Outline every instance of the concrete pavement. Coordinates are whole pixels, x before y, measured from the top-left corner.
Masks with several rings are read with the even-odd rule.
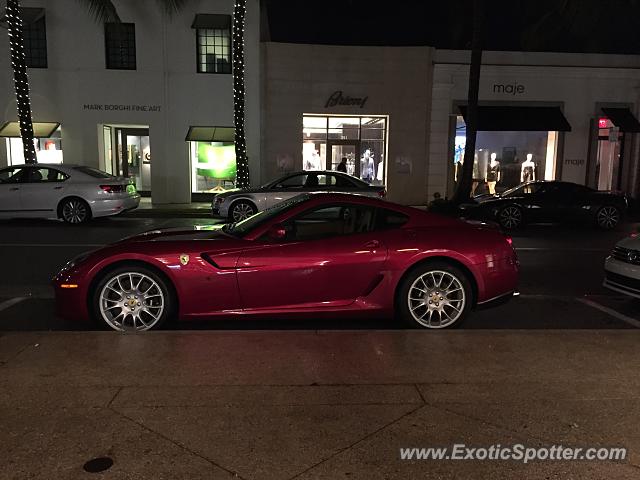
[[[640,477],[640,435],[637,428],[640,406],[639,331],[373,331],[282,331],[152,332],[141,335],[124,335],[107,332],[73,332],[6,333],[0,337],[0,479],[129,479],[319,479],[518,478],[634,479]],[[629,457],[623,462],[535,461],[526,465],[515,461],[400,461],[400,448],[450,446],[457,443],[478,447],[519,444],[538,448],[545,445],[627,447]],[[113,467],[97,476],[82,471],[85,461],[102,456],[113,458]]]

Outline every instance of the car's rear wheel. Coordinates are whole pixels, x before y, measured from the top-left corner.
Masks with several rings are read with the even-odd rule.
[[[118,267],[106,273],[97,284],[93,292],[92,305],[95,317],[113,330],[124,332],[139,332],[157,328],[167,321],[173,310],[174,302],[172,290],[164,278],[151,269],[137,265]]]
[[[231,207],[229,213],[229,219],[233,222],[238,222],[246,219],[256,214],[257,210],[255,206],[249,201],[240,200],[234,203]]]
[[[596,223],[598,227],[602,229],[609,230],[615,228],[619,223],[621,219],[621,211],[617,207],[612,205],[608,205],[600,208],[596,213]]]
[[[520,228],[523,224],[523,213],[521,208],[516,205],[507,205],[498,212],[497,219],[500,226],[507,230],[514,230]]]
[[[408,325],[415,328],[440,329],[454,327],[460,325],[465,318],[472,303],[472,290],[469,280],[463,271],[445,262],[429,262],[414,269],[403,280],[399,290],[397,306],[403,321]]]
[[[63,201],[60,206],[60,216],[66,223],[78,225],[86,222],[91,219],[91,211],[89,205],[83,200],[79,198],[68,198]]]

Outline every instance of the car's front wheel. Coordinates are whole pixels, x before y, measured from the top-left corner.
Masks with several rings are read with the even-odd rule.
[[[229,213],[229,217],[230,221],[234,222],[238,222],[246,219],[256,214],[257,210],[255,206],[249,201],[240,200],[234,203],[231,207]]]
[[[599,228],[606,230],[610,230],[616,227],[619,223],[621,219],[621,211],[617,207],[612,205],[608,205],[600,208],[596,213],[596,223]]]
[[[432,329],[448,328],[460,325],[466,316],[472,304],[472,289],[468,278],[460,269],[445,262],[430,262],[413,269],[403,280],[399,290],[397,307],[401,316],[405,323],[413,327]]]
[[[76,225],[84,223],[91,219],[91,211],[89,205],[83,200],[79,198],[68,198],[61,203],[59,209],[60,217],[67,223]]]
[[[106,273],[98,282],[93,292],[92,301],[94,316],[113,330],[125,332],[140,332],[160,327],[172,313],[174,302],[172,291],[166,280],[151,269],[137,265],[118,267]]]

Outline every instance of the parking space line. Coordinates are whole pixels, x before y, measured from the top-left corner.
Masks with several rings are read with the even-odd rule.
[[[607,252],[611,251],[611,248],[584,248],[562,247],[519,247],[515,246],[515,251],[559,251],[582,252]]]
[[[29,297],[23,296],[21,297],[16,297],[5,301],[1,303],[0,304],[0,311],[2,311],[11,307],[27,299]]]
[[[637,328],[640,328],[640,321],[616,311],[616,310],[610,308],[588,299],[584,298],[575,298],[580,302],[586,305],[606,313],[611,316],[629,324]]]
[[[38,247],[102,247],[107,244],[42,244],[38,243],[34,244],[18,243],[0,243],[0,247],[25,247],[29,248]]]

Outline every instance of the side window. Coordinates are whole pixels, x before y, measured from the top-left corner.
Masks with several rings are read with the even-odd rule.
[[[339,175],[336,175],[332,177],[336,180],[335,181],[334,185],[340,188],[348,189],[352,189],[356,188],[356,185],[351,181],[349,179]]]
[[[285,189],[294,188],[301,188],[304,186],[307,179],[307,175],[306,174],[302,175],[296,175],[286,178],[276,186],[279,188],[287,188]]]
[[[334,175],[330,175],[320,174],[322,175],[317,175],[318,181],[318,185],[324,187],[331,187],[336,185],[336,178]]]
[[[409,219],[409,217],[401,213],[390,210],[384,209],[378,209],[376,213],[375,230],[387,230],[402,227]]]
[[[287,238],[292,241],[316,240],[326,238],[370,232],[374,227],[374,209],[370,207],[346,204],[340,204],[313,209],[302,213],[284,224],[287,231]]]
[[[31,183],[59,182],[63,181],[67,178],[65,174],[57,170],[49,168],[29,168],[28,171],[26,182]]]
[[[0,170],[0,183],[16,183],[20,181],[21,173],[23,168],[10,167],[12,168],[7,168]]]

